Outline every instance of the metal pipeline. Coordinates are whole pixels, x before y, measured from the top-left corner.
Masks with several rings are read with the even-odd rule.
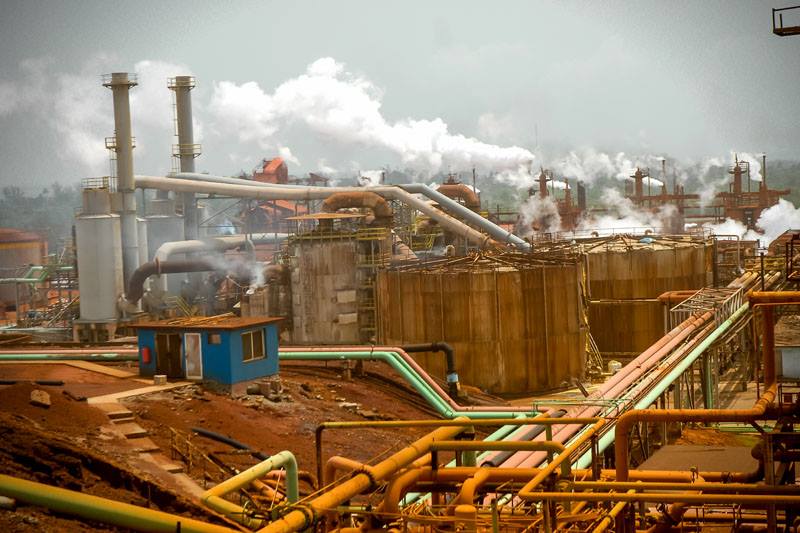
[[[0,494],[31,505],[38,505],[57,512],[66,514],[134,530],[142,531],[172,533],[179,531],[189,533],[232,533],[236,530],[207,523],[197,520],[103,498],[0,474]]]
[[[472,225],[481,229],[497,241],[512,245],[520,250],[525,251],[530,249],[531,245],[523,239],[506,230],[467,207],[424,184],[414,183],[394,186],[400,188],[409,193],[422,195],[436,202],[439,206]],[[204,174],[180,173],[170,176],[179,179],[201,181],[212,183],[220,183],[238,185],[245,183],[258,187],[273,188],[279,187],[298,190],[302,190],[308,187],[300,185],[281,185],[249,181],[236,178],[213,176]],[[365,191],[379,192],[373,187],[363,188],[357,187],[339,187],[336,191]],[[383,193],[382,196],[390,198]],[[137,187],[139,177],[137,175]],[[321,188],[330,190],[333,188]]]
[[[777,379],[775,366],[773,313],[771,307],[764,307],[762,341],[762,361],[764,369],[764,383],[766,390],[751,409],[738,410],[704,409],[687,410],[681,409],[660,410],[646,409],[635,409],[624,414],[617,420],[615,444],[615,456],[618,481],[626,481],[628,473],[628,446],[627,433],[636,422],[741,422],[750,423],[768,415],[768,408],[774,402],[777,392]],[[800,292],[760,292],[754,291],[749,294],[750,305],[800,305]]]
[[[212,237],[201,239],[165,242],[156,250],[153,260],[162,261],[168,261],[171,255],[188,253],[211,252],[218,252],[228,250],[246,245],[248,240],[255,244],[269,244],[282,242],[288,238],[288,234],[282,233],[255,233]]]
[[[79,361],[102,362],[118,362],[139,361],[138,352],[131,354],[107,353],[98,353],[93,355],[83,354],[38,353],[0,353],[0,362],[24,362],[47,361]]]
[[[450,344],[441,341],[430,343],[404,345],[399,348],[408,353],[433,352],[440,352],[444,354],[446,363],[446,381],[448,385],[448,392],[451,398],[456,399],[460,391],[460,387],[459,378],[456,369],[454,350]]]
[[[247,445],[231,438],[203,428],[197,427],[191,427],[190,431],[202,436],[228,445],[236,449],[248,451],[253,457],[262,461],[269,459],[270,456],[260,451],[254,450]]]
[[[263,520],[250,517],[241,506],[224,499],[226,495],[244,488],[273,470],[285,467],[287,473],[286,478],[287,498],[290,503],[296,503],[299,499],[299,493],[298,470],[296,460],[293,454],[288,451],[282,451],[210,489],[203,494],[200,499],[207,506],[246,526],[253,528],[259,527],[263,524]]]
[[[712,317],[712,313],[708,312],[698,317],[690,317],[672,330],[646,350],[625,367],[626,372],[618,372],[602,385],[598,391],[587,398],[589,402],[611,398],[616,398],[633,383],[640,378],[676,347],[683,342],[696,330]],[[534,454],[523,452],[513,456],[503,463],[503,466],[515,466],[530,467],[535,466],[545,458],[542,454]],[[551,439],[561,442],[566,442],[578,432],[579,428],[572,426],[561,427]],[[569,416],[585,417],[598,415],[602,408],[598,405],[590,405],[582,408],[578,408],[577,412],[568,412]]]
[[[366,208],[371,210],[375,218],[378,223],[389,224],[393,216],[393,212],[391,208],[384,198],[374,192],[364,191],[357,192],[342,192],[333,194],[324,200],[322,204],[322,212],[333,213],[340,209],[349,208]]]
[[[514,406],[463,406],[455,403],[413,358],[399,347],[369,347],[369,351],[364,351],[364,347],[337,347],[335,352],[327,348],[307,348],[279,348],[279,360],[313,361],[354,360],[379,360],[388,364],[404,378],[443,418],[451,418],[462,416],[473,418],[511,418],[518,414],[535,415],[538,411],[528,407]]]
[[[431,189],[423,184],[413,184],[394,186],[366,187],[312,187],[270,184],[198,174],[178,174],[171,177],[136,176],[136,188],[219,194],[232,197],[247,197],[268,200],[284,199],[305,201],[325,198],[339,192],[374,192],[388,199],[396,200],[416,209],[435,220],[447,230],[463,237],[477,246],[484,248],[492,244],[489,238],[468,226],[462,221],[451,216],[413,195],[422,194],[435,201],[442,207],[467,222],[482,229],[495,241],[512,245],[523,251],[530,249],[530,244],[518,237],[453,200]]]
[[[144,283],[150,276],[159,274],[198,272],[222,270],[219,261],[209,258],[198,257],[193,259],[168,261],[162,262],[157,260],[143,264],[136,269],[131,277],[125,296],[125,302],[134,307],[144,294]],[[247,279],[251,277],[252,272],[243,265],[230,265],[239,271],[234,273],[238,278]]]
[[[463,431],[470,420],[462,416],[458,421],[465,422],[465,426],[440,428],[421,438],[376,465],[366,467],[362,470],[354,473],[352,477],[341,484],[309,501],[305,502],[279,519],[272,522],[259,531],[263,533],[286,533],[303,530],[315,524],[323,514],[368,489],[391,477],[430,451],[430,445],[435,441],[453,439]]]

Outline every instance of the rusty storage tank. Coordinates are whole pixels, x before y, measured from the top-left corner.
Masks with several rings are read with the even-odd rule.
[[[711,282],[713,253],[711,243],[701,238],[689,236],[684,237],[651,235],[643,236],[617,235],[583,241],[578,245],[586,254],[589,301],[589,318],[590,330],[600,352],[606,358],[626,360],[642,352],[664,335],[664,313],[657,297],[666,291],[703,288]]]
[[[47,253],[47,243],[39,234],[14,228],[0,228],[0,277],[6,278],[13,277],[18,277],[24,274],[24,267],[42,264],[43,260]],[[7,305],[15,303],[16,295],[16,289],[13,283],[0,284],[0,302]]]
[[[504,253],[473,256],[434,263],[397,266],[379,271],[377,281],[379,341],[387,345],[444,341],[452,345],[456,355],[456,368],[462,382],[496,394],[519,394],[561,387],[572,379],[584,377],[586,338],[585,310],[581,284],[583,272],[580,257],[573,256],[557,259],[538,257],[531,254]],[[426,353],[419,357],[420,363],[436,376],[445,377],[445,366],[441,354]]]

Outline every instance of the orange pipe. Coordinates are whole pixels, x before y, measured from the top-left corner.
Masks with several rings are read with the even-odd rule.
[[[615,458],[618,481],[627,481],[629,469],[628,458],[628,433],[635,423],[643,422],[753,422],[766,415],[769,406],[774,402],[777,391],[777,383],[774,348],[774,314],[771,305],[793,305],[800,304],[800,291],[779,292],[775,291],[764,292],[760,291],[753,291],[748,294],[752,306],[763,306],[762,335],[762,355],[764,370],[764,382],[766,391],[751,409],[740,410],[702,409],[688,410],[678,409],[660,410],[650,409],[629,411],[618,418],[615,439]]]
[[[431,443],[437,440],[450,440],[465,430],[466,425],[461,427],[446,427],[440,428],[419,439],[378,464],[354,473],[352,477],[339,485],[311,500],[305,502],[302,506],[289,512],[279,519],[272,522],[260,530],[261,533],[288,533],[305,529],[316,522],[322,514],[370,488],[395,474],[429,452]],[[455,420],[469,422],[468,418],[460,417]]]
[[[324,486],[330,485],[336,481],[336,476],[338,472],[348,471],[352,472],[364,468],[368,468],[368,466],[360,462],[340,456],[332,456],[327,461],[324,468],[323,483]]]
[[[681,290],[671,291],[665,292],[658,296],[657,300],[663,304],[675,305],[682,302],[697,293],[699,291],[696,289],[694,290]]]
[[[629,476],[628,451],[628,434],[635,423],[642,422],[733,422],[749,423],[767,416],[767,408],[774,401],[777,390],[777,385],[774,381],[751,409],[726,410],[722,409],[652,409],[632,410],[622,415],[617,421],[615,440],[616,481],[627,481]]]

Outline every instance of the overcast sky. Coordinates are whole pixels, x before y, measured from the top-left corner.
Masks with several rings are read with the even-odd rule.
[[[682,158],[729,157],[731,151],[766,152],[771,158],[800,159],[800,37],[779,37],[771,34],[771,8],[785,5],[758,1],[647,2],[429,1],[379,2],[62,1],[2,0],[0,12],[0,184],[35,185],[105,174],[108,166],[102,138],[113,135],[111,93],[100,86],[100,75],[112,71],[138,71],[140,86],[132,91],[137,174],[157,174],[169,171],[172,125],[167,76],[196,75],[198,87],[193,93],[199,139],[204,148],[197,170],[228,174],[251,168],[263,157],[285,154],[293,174],[319,170],[346,175],[360,169],[409,166],[420,172],[513,166],[534,154],[543,166],[573,150]]]

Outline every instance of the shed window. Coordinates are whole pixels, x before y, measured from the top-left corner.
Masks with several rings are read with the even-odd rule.
[[[242,333],[242,346],[243,360],[244,362],[265,358],[264,340],[263,329],[257,329]]]
[[[208,336],[208,343],[212,345],[220,345],[221,343],[221,335],[218,333],[209,333]]]

